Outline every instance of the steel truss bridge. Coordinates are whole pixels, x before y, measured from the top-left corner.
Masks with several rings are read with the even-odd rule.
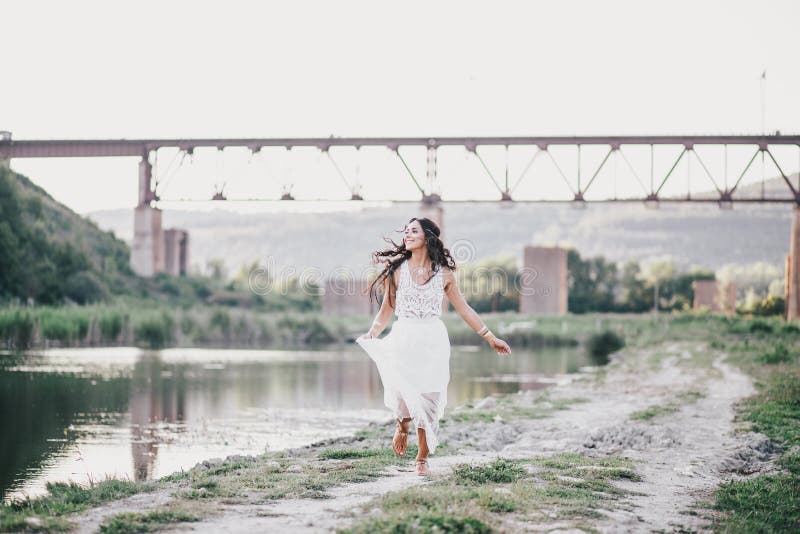
[[[548,158],[573,195],[570,202],[714,202],[726,207],[735,202],[772,202],[800,204],[800,184],[794,184],[772,153],[777,146],[800,146],[800,135],[689,135],[667,136],[593,136],[571,137],[544,136],[526,137],[374,137],[196,139],[106,139],[84,140],[14,140],[8,133],[0,138],[0,159],[66,157],[140,157],[139,205],[147,205],[159,199],[152,182],[153,176],[152,155],[162,149],[177,149],[185,155],[190,155],[198,148],[215,148],[221,151],[230,147],[247,148],[255,155],[266,147],[283,147],[288,150],[298,147],[313,147],[325,153],[350,191],[352,200],[364,200],[359,193],[359,184],[350,184],[331,154],[331,147],[386,147],[394,153],[419,191],[423,202],[434,204],[443,200],[438,194],[432,193],[437,173],[437,150],[441,147],[460,146],[472,153],[498,191],[500,202],[520,202],[511,195],[539,157]],[[620,157],[641,187],[641,194],[633,197],[596,199],[586,199],[586,195],[609,160]],[[505,177],[498,181],[479,151],[482,146],[528,146],[534,151],[524,170],[513,184],[509,183],[507,163]],[[751,147],[752,155],[731,186],[715,177],[696,150],[697,146],[723,146],[725,150],[725,168],[728,172],[728,146]],[[688,192],[685,196],[664,196],[662,191],[683,159],[694,159],[713,185],[717,195],[694,197]],[[743,178],[759,155],[762,159],[772,163],[786,186],[785,196],[764,196],[748,196],[736,195]],[[564,172],[549,148],[558,146],[576,147],[578,156],[578,170],[575,184]],[[428,155],[424,181],[413,174],[406,158],[401,153],[401,147],[425,147]],[[650,176],[641,176],[625,155],[626,148],[638,146],[650,148]],[[664,175],[655,175],[653,150],[658,146],[675,146],[675,160]],[[580,168],[580,150],[585,147],[603,147],[605,155],[599,165],[584,173]],[[282,200],[294,200],[290,193],[283,193]],[[554,202],[554,200],[528,200],[522,202]]]

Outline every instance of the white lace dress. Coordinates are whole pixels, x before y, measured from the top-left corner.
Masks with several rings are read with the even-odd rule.
[[[443,416],[446,403],[449,377],[450,342],[446,328],[440,317],[444,293],[444,284],[440,265],[430,281],[422,285],[415,283],[411,277],[406,260],[399,267],[399,281],[396,293],[395,312],[397,319],[393,324],[390,333],[382,338],[367,338],[361,336],[355,340],[376,363],[384,389],[384,402],[397,418],[411,417],[416,428],[424,428],[429,452],[433,453],[438,445],[439,419]]]

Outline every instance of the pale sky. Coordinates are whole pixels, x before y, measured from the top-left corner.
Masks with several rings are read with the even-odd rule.
[[[800,59],[797,54],[800,1],[692,1],[656,2],[629,1],[487,2],[176,2],[61,2],[7,1],[2,3],[4,49],[0,95],[0,130],[12,130],[15,139],[54,138],[392,136],[761,133],[761,73],[766,70],[766,130],[800,134]],[[330,162],[314,150],[285,152],[277,149],[251,161],[245,152],[198,152],[194,161],[166,170],[173,153],[160,154],[166,198],[209,198],[215,183],[224,182],[229,197],[276,197],[283,181],[295,183],[295,197],[350,196]],[[136,159],[116,159],[14,160],[11,165],[78,212],[136,205]],[[398,160],[383,149],[363,150],[361,156],[346,148],[333,155],[349,180],[360,179],[366,198],[416,198],[416,191]],[[477,161],[460,150],[439,151],[441,191],[444,198],[495,198],[498,193]],[[518,194],[530,197],[565,194],[563,183],[540,157],[542,181],[523,179]],[[509,155],[510,175],[515,182],[533,151],[519,147]],[[500,148],[484,151],[497,180],[503,177],[505,157]],[[408,149],[408,160],[418,177],[424,175],[424,152]],[[800,162],[796,148],[778,156],[787,171],[796,172]],[[666,150],[656,158],[658,168],[669,168],[675,155]],[[723,173],[719,154],[706,153],[713,173]],[[575,158],[565,151],[558,161],[569,175]],[[585,153],[584,173],[603,157]],[[630,154],[633,163],[649,169],[642,155]],[[609,192],[609,176],[597,191]]]

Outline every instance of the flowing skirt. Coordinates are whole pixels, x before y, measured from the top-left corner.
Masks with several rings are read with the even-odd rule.
[[[446,403],[449,378],[450,342],[445,324],[439,317],[421,318],[400,317],[395,321],[389,334],[381,338],[366,338],[362,335],[356,341],[376,363],[384,389],[384,402],[396,418],[411,417],[417,429],[423,428],[430,453],[434,452],[439,442],[439,420],[443,416]]]

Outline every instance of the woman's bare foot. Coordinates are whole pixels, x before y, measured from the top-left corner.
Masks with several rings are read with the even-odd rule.
[[[417,428],[419,447],[416,459],[416,473],[422,476],[426,476],[430,474],[429,464],[427,460],[429,452],[425,430],[424,428]]]
[[[423,459],[416,459],[416,474],[422,476],[426,476],[430,475],[430,470],[427,458]]]
[[[392,446],[393,450],[397,456],[404,456],[407,450],[408,434],[408,425],[412,418],[406,418],[402,420],[397,419],[396,431],[393,439]]]

